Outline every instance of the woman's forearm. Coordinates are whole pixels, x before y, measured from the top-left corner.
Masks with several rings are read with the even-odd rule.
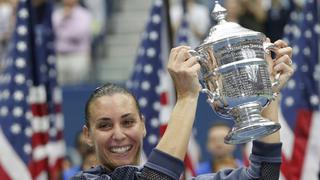
[[[262,116],[274,122],[279,122],[278,116],[279,102],[279,98],[277,98],[269,104],[262,112]],[[274,133],[265,137],[262,138],[258,141],[261,141],[267,143],[279,143],[280,141],[280,135],[279,131],[278,131]]]
[[[189,139],[192,132],[193,122],[194,122],[197,104],[198,99],[198,95],[193,97],[185,97],[178,99],[176,104],[171,115],[166,131],[156,148],[161,151],[169,154],[183,161],[187,150]]]

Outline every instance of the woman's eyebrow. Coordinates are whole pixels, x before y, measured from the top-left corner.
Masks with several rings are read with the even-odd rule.
[[[127,113],[121,116],[121,118],[123,118],[127,117],[131,115],[131,113]]]
[[[106,117],[102,117],[96,120],[97,122],[100,121],[111,121],[111,118]]]

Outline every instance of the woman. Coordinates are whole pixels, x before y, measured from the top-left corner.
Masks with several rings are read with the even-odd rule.
[[[86,107],[86,121],[83,130],[88,144],[95,148],[98,161],[100,165],[90,170],[79,173],[74,179],[178,179],[183,170],[183,160],[185,155],[195,116],[196,109],[200,86],[198,79],[198,73],[200,66],[197,62],[196,57],[193,57],[188,53],[189,47],[181,46],[171,50],[168,65],[168,69],[176,87],[177,97],[177,101],[173,111],[167,128],[165,133],[156,147],[150,155],[147,162],[142,167],[138,167],[139,163],[142,140],[146,133],[144,119],[140,112],[137,102],[133,96],[126,90],[117,86],[109,84],[97,89],[91,96],[88,101]],[[273,134],[254,142],[252,154],[250,158],[252,164],[247,168],[241,168],[233,170],[229,169],[213,174],[209,174],[196,177],[195,179],[264,179],[276,179],[279,174],[279,170],[281,162],[281,145],[279,137],[279,131]],[[269,62],[273,78],[274,71],[281,71],[280,81],[282,87],[288,79],[293,73],[290,56],[292,51],[283,41],[274,42],[280,49],[276,51],[276,58],[274,62],[269,56],[267,61]],[[263,116],[274,121],[278,121],[278,99],[269,105],[262,113]]]

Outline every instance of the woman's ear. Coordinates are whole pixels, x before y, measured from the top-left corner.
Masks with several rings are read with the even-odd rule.
[[[86,143],[91,147],[93,146],[93,142],[91,137],[90,130],[85,124],[82,129]]]

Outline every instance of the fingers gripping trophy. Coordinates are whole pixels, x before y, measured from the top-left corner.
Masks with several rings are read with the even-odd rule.
[[[198,57],[198,61],[201,66],[200,80],[203,87],[202,92],[207,93],[207,101],[218,115],[226,118],[230,118],[235,121],[235,125],[225,138],[225,142],[231,144],[236,144],[243,143],[266,136],[275,132],[280,129],[280,124],[261,117],[261,110],[265,107],[277,96],[279,89],[279,80],[280,74],[276,74],[274,79],[270,79],[268,65],[266,58],[270,53],[270,51],[274,51],[278,48],[273,44],[269,42],[264,34],[260,32],[256,32],[245,28],[236,23],[226,21],[225,18],[227,11],[215,0],[215,6],[212,12],[212,15],[218,23],[210,29],[209,35],[200,46],[195,49],[190,51],[191,54]]]

